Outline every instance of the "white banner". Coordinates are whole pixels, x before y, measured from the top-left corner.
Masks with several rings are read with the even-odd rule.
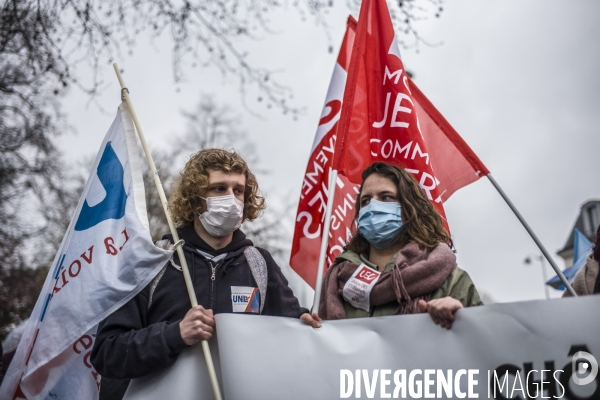
[[[201,344],[197,343],[180,354],[175,364],[165,370],[140,378],[132,380],[122,400],[214,400],[214,395],[208,371]],[[220,361],[216,336],[208,342],[222,392],[223,388],[220,373]]]
[[[322,330],[315,330],[299,321],[289,318],[236,314],[217,314],[217,334],[209,342],[225,400],[299,400],[357,398],[420,398],[539,399],[596,400],[600,398],[600,378],[597,361],[600,357],[600,296],[489,305],[459,310],[451,331],[435,326],[428,314],[332,321],[324,321]],[[210,400],[214,398],[200,344],[182,353],[175,364],[167,370],[131,382],[124,400]]]
[[[148,229],[144,189],[134,128],[127,108],[122,104],[103,142],[75,213],[57,254],[0,390],[0,399],[49,399],[76,400],[97,398],[100,385],[100,377],[89,361],[97,324],[144,288],[166,262],[172,252],[157,248],[152,242]]]
[[[575,298],[500,304],[458,310],[452,329],[447,330],[433,324],[428,314],[331,321],[325,321],[321,330],[315,330],[295,319],[234,314],[220,314],[216,316],[221,369],[226,400],[249,399],[284,399],[288,400],[356,398],[521,398],[600,399],[600,379],[594,357],[600,361],[600,295]],[[572,380],[572,376],[579,379],[580,386]]]

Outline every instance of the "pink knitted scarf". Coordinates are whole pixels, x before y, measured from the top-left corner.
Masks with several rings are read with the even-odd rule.
[[[417,243],[411,242],[400,250],[397,256],[394,267],[390,271],[382,273],[370,294],[370,306],[379,306],[392,302],[396,302],[400,305],[394,314],[411,314],[420,312],[418,305],[420,299],[428,301],[432,292],[440,287],[457,265],[455,255],[446,243],[438,243],[432,250],[420,248]],[[319,315],[323,320],[345,319],[346,315],[342,293],[344,286],[359,266],[348,261],[343,261],[332,266],[327,272],[323,282]]]

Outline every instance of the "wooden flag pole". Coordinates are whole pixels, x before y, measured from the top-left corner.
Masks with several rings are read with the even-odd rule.
[[[312,312],[318,312],[320,304],[320,300],[324,269],[330,229],[330,224],[333,207],[335,191],[337,180],[338,170],[332,170],[329,178],[328,197],[326,210],[322,235],[322,239],[318,264],[317,277],[315,287],[315,291]]]
[[[116,63],[112,63],[121,87],[123,99],[126,103],[130,112],[152,174],[166,217],[173,239],[177,244],[180,240],[175,226],[170,216],[168,209],[168,204],[164,190],[141,128],[129,96],[129,92],[125,85],[122,77]],[[220,389],[213,361],[207,340],[202,340],[201,343],[209,374],[214,394],[216,400],[222,400]],[[182,269],[186,286],[192,307],[196,307],[198,304],[188,267],[183,251],[181,242],[176,247],[176,249]]]
[[[539,249],[555,271],[562,282],[573,297],[577,297],[577,295],[572,287],[562,272],[558,267],[550,255],[536,235],[511,201],[492,176],[490,172],[487,177],[508,205],[537,245]]]

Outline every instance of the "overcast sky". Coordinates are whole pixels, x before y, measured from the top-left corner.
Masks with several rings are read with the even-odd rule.
[[[440,19],[432,18],[417,25],[422,36],[430,42],[444,44],[433,47],[421,46],[421,51],[401,49],[405,67],[414,73],[415,82],[479,156],[552,254],[565,244],[582,204],[589,199],[600,199],[600,131],[600,81],[597,76],[600,70],[600,1],[482,1],[448,0]],[[151,148],[163,145],[174,135],[186,130],[180,110],[193,108],[201,93],[213,94],[218,101],[240,111],[243,127],[257,146],[260,169],[270,170],[270,174],[259,174],[259,182],[270,203],[279,203],[284,195],[297,202],[305,168],[349,11],[343,0],[327,15],[335,51],[330,55],[325,34],[311,22],[301,22],[294,8],[280,12],[271,26],[279,33],[245,45],[254,63],[279,71],[275,78],[293,90],[295,104],[307,109],[297,121],[254,103],[259,94],[250,93],[246,101],[265,118],[259,119],[243,110],[235,77],[223,77],[213,69],[188,69],[186,83],[175,86],[172,78],[170,46],[167,39],[151,42],[141,37],[133,55],[119,60],[135,108]],[[541,264],[538,260],[527,266],[522,262],[528,254],[539,254],[539,250],[487,179],[483,179],[456,192],[446,203],[446,211],[460,266],[468,271],[480,291],[489,299],[502,302],[544,298]],[[108,116],[93,106],[86,107],[86,97],[73,89],[64,103],[70,123],[78,134],[65,134],[60,140],[61,147],[73,160],[96,153],[116,111],[120,93],[110,65],[106,65],[105,78],[112,83],[98,100],[110,112]],[[289,275],[304,305],[310,305],[310,294]],[[565,268],[561,258],[554,256],[560,268]],[[291,229],[294,213],[285,222]],[[561,294],[550,288],[553,298]],[[554,275],[546,262],[549,277]]]

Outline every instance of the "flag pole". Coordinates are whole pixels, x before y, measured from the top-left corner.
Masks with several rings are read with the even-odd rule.
[[[337,180],[338,170],[332,169],[330,175],[328,191],[328,198],[323,229],[321,245],[318,264],[317,277],[315,287],[315,291],[312,312],[318,312],[320,304],[320,300],[324,269],[330,229],[330,224],[333,207],[335,191]]]
[[[550,264],[562,282],[573,297],[577,297],[577,295],[568,281],[562,272],[558,267],[546,249],[520,213],[499,185],[492,176],[490,172],[486,176],[502,197],[522,224],[536,244],[546,259]]]
[[[168,204],[164,190],[141,128],[129,96],[129,92],[125,85],[122,77],[116,63],[112,63],[121,87],[122,97],[126,103],[131,114],[134,123],[147,160],[164,210],[169,227],[175,243],[179,243],[179,237],[175,226],[168,210]],[[222,400],[220,389],[213,361],[207,340],[202,340],[201,343],[209,374],[214,394],[216,400]],[[196,307],[198,304],[187,263],[184,255],[181,242],[176,247],[176,249],[182,269],[186,286],[192,307]]]

